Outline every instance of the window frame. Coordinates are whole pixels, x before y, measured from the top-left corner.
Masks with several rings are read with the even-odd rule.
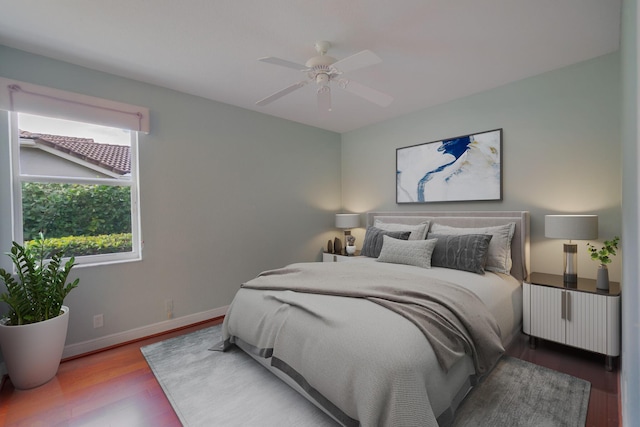
[[[138,139],[138,131],[127,129],[130,133],[130,160],[131,164],[130,179],[94,178],[36,175],[21,174],[20,167],[20,145],[19,112],[9,110],[10,126],[10,165],[11,171],[12,237],[15,242],[23,242],[23,227],[22,182],[60,183],[90,185],[104,185],[124,187],[130,187],[132,251],[116,253],[93,255],[83,255],[75,257],[76,267],[101,265],[142,260],[142,243],[139,186]]]

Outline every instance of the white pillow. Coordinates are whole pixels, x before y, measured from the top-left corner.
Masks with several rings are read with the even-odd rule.
[[[411,233],[408,240],[423,240],[426,238],[427,232],[429,228],[430,221],[425,221],[419,224],[415,225],[395,223],[386,223],[379,219],[374,220],[374,227],[387,231],[410,231]]]
[[[402,264],[410,265],[425,268],[431,268],[431,260],[432,254],[438,239],[422,240],[400,240],[384,235],[383,238],[383,245],[377,261],[389,263]]]
[[[429,233],[438,234],[460,235],[463,234],[490,234],[493,236],[489,244],[485,270],[495,272],[509,274],[512,266],[511,247],[511,243],[515,228],[515,223],[510,223],[498,226],[478,227],[473,228],[459,227],[453,227],[441,224],[433,223]]]

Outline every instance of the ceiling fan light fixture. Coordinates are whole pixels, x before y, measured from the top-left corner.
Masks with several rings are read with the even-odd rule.
[[[328,74],[324,73],[318,73],[315,79],[317,84],[319,85],[326,86],[329,82],[330,78]]]
[[[343,73],[374,65],[382,62],[381,58],[369,50],[364,50],[340,60],[326,55],[327,50],[331,46],[329,42],[316,42],[315,46],[319,55],[311,58],[303,65],[290,61],[273,57],[260,58],[259,61],[294,69],[306,73],[308,80],[291,85],[257,102],[257,106],[264,106],[300,88],[308,82],[315,82],[319,87],[318,94],[318,105],[322,111],[331,111],[331,104],[330,85],[331,81],[338,81],[340,88],[380,106],[386,107],[393,101],[393,97],[361,84],[345,79],[340,79]]]

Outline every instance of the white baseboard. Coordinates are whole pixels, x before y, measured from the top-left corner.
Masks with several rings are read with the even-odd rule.
[[[225,315],[229,306],[224,306],[218,308],[177,318],[168,320],[134,329],[70,345],[65,346],[62,357],[63,359],[89,353],[116,345],[140,339],[179,328]],[[0,373],[4,367],[0,364]]]

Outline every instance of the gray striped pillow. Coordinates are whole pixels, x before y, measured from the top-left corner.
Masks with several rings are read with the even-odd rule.
[[[485,266],[488,254],[489,244],[493,236],[489,234],[445,235],[429,233],[427,239],[438,239],[432,255],[431,265],[434,267],[443,267],[472,272],[480,274],[484,274]]]

